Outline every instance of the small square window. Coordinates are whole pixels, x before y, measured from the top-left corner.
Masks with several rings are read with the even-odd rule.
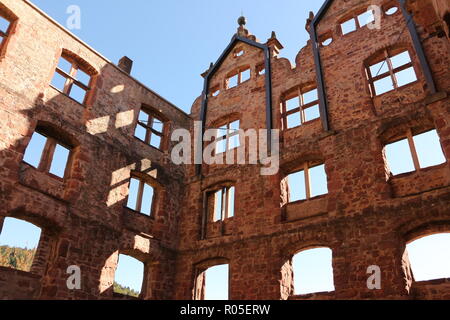
[[[240,121],[238,120],[235,121],[230,123],[230,129],[233,130],[239,130],[240,126]]]
[[[387,63],[386,60],[384,60],[374,65],[370,66],[370,70],[372,77],[375,77],[381,74],[389,72],[389,68]]]
[[[153,121],[153,129],[161,133],[163,132],[163,122],[159,120],[155,119]]]
[[[146,136],[146,128],[138,124],[136,127],[135,136],[136,137],[145,142]]]
[[[153,115],[143,110],[140,110],[135,130],[134,136],[145,143],[158,149],[161,149],[164,133],[164,122],[160,119]]]
[[[398,87],[400,87],[416,81],[417,79],[415,72],[413,67],[410,67],[410,68],[403,70],[399,72],[395,73],[395,75],[397,82]]]
[[[79,81],[86,86],[90,86],[89,85],[91,78],[88,74],[83,71],[79,69],[77,71],[76,77],[78,81]]]
[[[402,66],[407,64],[411,62],[411,59],[408,51],[405,51],[401,53],[394,56],[390,58],[392,65],[394,69]]]

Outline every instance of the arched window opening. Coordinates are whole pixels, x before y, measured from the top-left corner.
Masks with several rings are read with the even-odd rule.
[[[335,290],[334,286],[332,262],[332,250],[328,248],[315,248],[302,251],[293,256],[294,283],[294,294],[299,295],[320,292],[329,292]]]
[[[6,267],[23,271],[30,272],[33,262],[39,243],[41,235],[41,229],[34,225],[25,221],[8,217],[4,221],[0,236],[0,266]]]
[[[412,271],[415,281],[424,281],[443,278],[450,278],[450,233],[441,233],[424,237],[407,244],[406,249],[407,250]]]
[[[118,259],[118,263],[114,279],[114,292],[120,294],[134,297],[138,298],[142,290],[144,275],[144,263],[132,257],[126,255],[120,254]]]
[[[79,58],[65,51],[64,50],[59,60],[51,84],[53,87],[81,104],[85,103],[87,95],[91,90],[91,78],[93,74],[92,68]]]
[[[319,104],[319,100],[317,88],[300,88],[300,87],[284,95],[281,105],[282,121],[282,125],[283,129],[288,129],[300,126],[307,122],[320,118]]]

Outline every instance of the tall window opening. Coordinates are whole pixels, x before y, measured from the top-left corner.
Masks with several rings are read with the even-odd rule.
[[[128,208],[146,215],[148,216],[152,216],[154,204],[155,192],[153,186],[147,183],[143,180],[133,176],[130,180],[129,188],[129,192],[127,204]]]
[[[144,263],[136,259],[126,255],[120,254],[118,259],[118,263],[117,268],[115,273],[114,284],[113,288],[114,292],[120,294],[135,297],[139,297],[142,289],[144,273]]]
[[[52,86],[61,92],[75,100],[81,104],[84,104],[88,93],[90,92],[91,76],[86,68],[81,66],[81,64],[75,59],[63,53],[58,62],[52,82],[51,81]]]
[[[347,34],[355,31],[374,21],[375,19],[373,10],[369,10],[364,12],[363,12],[347,20],[346,20],[340,24],[342,36]]]
[[[328,248],[317,248],[313,249],[305,250],[294,255],[293,260],[294,282],[294,292],[296,295],[320,292],[327,292],[335,290],[334,286],[332,262],[332,250]]]

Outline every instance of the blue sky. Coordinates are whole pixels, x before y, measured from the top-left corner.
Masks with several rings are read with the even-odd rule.
[[[200,75],[209,67],[210,62],[215,62],[228,44],[237,27],[237,20],[242,11],[247,18],[247,27],[260,41],[265,42],[270,36],[272,31],[276,31],[278,37],[284,46],[281,55],[293,61],[298,52],[306,43],[309,37],[304,28],[309,11],[317,12],[324,1],[310,1],[288,0],[279,1],[255,0],[240,1],[236,0],[218,1],[219,0],[164,1],[132,0],[123,4],[118,1],[96,0],[31,0],[40,8],[64,26],[69,16],[66,11],[69,5],[78,5],[81,10],[81,30],[70,30],[88,44],[115,63],[125,54],[134,61],[132,75],[170,101],[188,113],[195,98],[201,94],[203,81]]]

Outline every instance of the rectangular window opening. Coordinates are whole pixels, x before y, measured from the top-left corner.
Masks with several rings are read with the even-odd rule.
[[[234,186],[230,187],[225,187],[218,190],[213,193],[214,201],[213,222],[222,221],[228,218],[234,217],[234,204],[235,190]]]
[[[140,261],[132,257],[126,255],[120,254],[118,260],[117,265],[117,269],[115,270],[114,279],[113,290],[114,292],[122,295],[131,296],[137,298],[139,297],[142,289],[144,276],[144,264]]]
[[[134,136],[145,143],[159,150],[162,148],[162,143],[164,135],[164,121],[152,114],[143,110],[140,110],[135,130]]]
[[[47,142],[47,137],[44,136],[37,132],[34,132],[28,145],[25,152],[23,161],[27,163],[35,168],[38,168],[40,164],[44,149]]]
[[[72,62],[65,58],[62,55],[59,59],[51,84],[52,86],[81,104],[84,104],[87,93],[90,91],[90,86],[91,76],[87,73],[79,68],[76,63]]]
[[[26,221],[9,217],[5,217],[0,235],[0,266],[28,272],[30,272],[32,267],[35,255],[40,241],[42,229]]]
[[[316,165],[312,167],[308,167],[306,164],[304,169],[297,172],[292,173],[287,176],[287,181],[289,198],[289,202],[294,202],[302,200],[305,200],[322,195],[324,195],[328,193],[327,177],[324,164]]]

